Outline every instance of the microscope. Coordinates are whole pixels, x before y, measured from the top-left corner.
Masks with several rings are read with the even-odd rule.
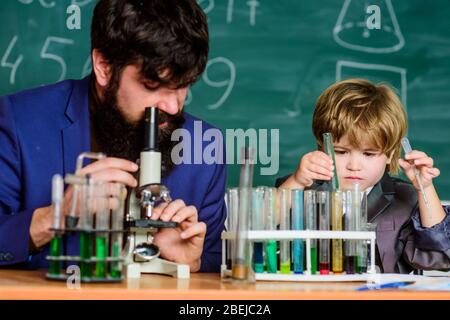
[[[125,272],[127,278],[139,278],[142,273],[153,273],[170,275],[177,278],[189,278],[190,270],[188,265],[179,264],[165,260],[159,257],[160,253],[159,249],[153,242],[154,234],[161,228],[173,228],[179,225],[175,222],[166,222],[159,220],[152,219],[153,209],[161,203],[171,201],[170,192],[168,188],[161,183],[161,154],[158,149],[158,109],[155,107],[147,107],[145,110],[145,144],[144,148],[140,154],[139,165],[139,173],[138,186],[135,188],[129,188],[125,205],[125,230],[127,230],[127,239],[125,247],[123,251]]]

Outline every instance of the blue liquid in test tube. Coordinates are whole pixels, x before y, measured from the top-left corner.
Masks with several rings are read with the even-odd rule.
[[[304,216],[303,205],[304,207],[303,198],[303,190],[295,189],[292,192],[292,226],[293,230],[304,230]],[[304,270],[304,240],[293,240],[293,269],[294,273],[298,274],[302,274]]]

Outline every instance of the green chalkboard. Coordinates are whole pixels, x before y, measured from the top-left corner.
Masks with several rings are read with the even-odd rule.
[[[389,83],[396,88],[407,109],[409,120],[409,138],[414,148],[420,149],[432,155],[442,174],[435,182],[442,199],[450,199],[450,2],[446,0],[341,0],[249,0],[197,0],[208,15],[211,39],[211,50],[208,68],[197,84],[191,88],[185,109],[225,130],[237,128],[279,129],[279,150],[274,156],[279,159],[279,172],[275,175],[261,175],[261,165],[256,166],[254,184],[272,185],[277,176],[285,175],[295,169],[301,155],[315,148],[311,127],[311,117],[316,99],[323,90],[337,79],[358,76]],[[68,78],[80,78],[90,72],[89,49],[89,36],[90,20],[96,0],[6,0],[1,3],[0,18],[3,24],[0,40],[0,94],[6,94],[30,87],[49,83]],[[66,23],[70,15],[66,10],[70,4],[77,4],[81,10],[81,28],[70,30]],[[378,5],[381,20],[380,29],[367,30],[368,5]],[[239,170],[238,165],[230,165],[228,185],[237,185]]]

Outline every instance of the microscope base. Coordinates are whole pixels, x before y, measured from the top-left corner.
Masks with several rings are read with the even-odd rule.
[[[156,258],[152,260],[147,262],[137,262],[128,264],[124,266],[125,272],[125,276],[128,278],[140,278],[141,274],[147,273],[151,273],[169,275],[176,278],[181,279],[190,279],[190,270],[188,265],[174,263],[160,258]]]

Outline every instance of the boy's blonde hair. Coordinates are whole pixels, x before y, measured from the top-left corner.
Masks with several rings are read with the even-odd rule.
[[[386,155],[388,158],[392,156],[388,169],[390,173],[397,174],[400,168],[397,161],[400,157],[401,148],[400,143],[402,137],[407,133],[407,117],[403,106],[398,97],[390,87],[384,84],[374,84],[364,79],[348,79],[334,84],[327,88],[320,96],[317,101],[313,117],[313,131],[319,148],[323,150],[323,141],[322,134],[326,132],[332,132],[334,142],[339,141],[346,133],[352,147],[363,149],[368,146],[360,146],[361,141],[366,141]]]

